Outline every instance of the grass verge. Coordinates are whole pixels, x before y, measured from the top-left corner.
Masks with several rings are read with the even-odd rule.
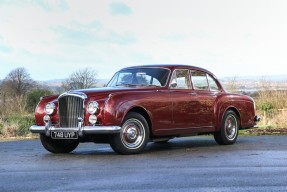
[[[32,135],[29,130],[30,126],[34,124],[35,124],[34,116],[32,115],[23,115],[13,114],[15,115],[10,115],[5,117],[1,117],[0,120],[0,138],[16,138],[27,137],[31,137]]]

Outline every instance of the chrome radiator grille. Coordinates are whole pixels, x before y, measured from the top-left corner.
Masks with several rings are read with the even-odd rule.
[[[79,117],[83,118],[84,114],[84,100],[83,98],[72,95],[68,95],[58,98],[59,106],[59,119],[60,127],[67,128],[78,127],[78,119]]]

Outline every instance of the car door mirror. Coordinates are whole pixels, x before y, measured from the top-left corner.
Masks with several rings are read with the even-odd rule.
[[[176,82],[172,82],[170,86],[172,88],[176,88],[177,87],[177,83]]]

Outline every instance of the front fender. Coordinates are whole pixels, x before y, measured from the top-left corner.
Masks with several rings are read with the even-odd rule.
[[[116,94],[110,94],[108,98],[105,103],[104,112],[104,119],[103,124],[106,125],[116,125],[120,126],[123,119],[125,115],[127,110],[126,106],[127,106],[128,101],[124,100],[120,95]]]
[[[106,102],[105,107],[105,115],[104,113],[105,120],[105,124],[108,125],[121,125],[122,122],[127,113],[133,108],[136,107],[140,107],[144,109],[146,109],[138,103],[139,99],[135,98],[131,98],[126,95],[125,96],[122,94],[110,94],[110,95]]]
[[[37,105],[35,111],[35,119],[36,125],[44,125],[43,117],[45,116],[45,112],[44,109],[46,104],[50,102],[55,102],[53,103],[57,106],[58,105],[57,102],[58,95],[51,95],[53,96],[48,96],[41,98],[41,99]],[[57,113],[55,113],[52,117],[53,119],[57,118]]]

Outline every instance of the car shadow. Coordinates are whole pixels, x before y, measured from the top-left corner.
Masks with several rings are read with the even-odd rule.
[[[205,136],[201,137],[193,137],[179,138],[173,139],[168,142],[164,143],[154,143],[152,142],[148,144],[144,152],[145,153],[152,153],[156,152],[165,151],[170,150],[168,151],[180,150],[184,150],[182,149],[189,150],[200,150],[200,148],[209,148],[218,147],[219,145],[214,141],[213,137],[210,137]]]
[[[240,148],[242,142],[238,141],[233,145],[218,145],[211,136],[195,136],[191,137],[187,137],[171,139],[171,140],[165,143],[159,143],[149,142],[145,149],[142,153],[131,156],[151,155],[161,153],[180,153],[188,151],[192,152],[201,151],[217,151],[217,149],[223,151],[228,150],[231,148],[235,149]],[[66,154],[57,154],[47,153],[46,155],[50,157],[57,156],[72,156],[76,157],[81,156],[122,156],[113,151],[109,144],[81,143],[76,150],[70,153]]]
[[[219,145],[214,141],[213,137],[204,136],[198,137],[192,137],[178,138],[172,139],[169,141],[165,143],[159,143],[149,142],[146,147],[144,151],[139,154],[149,154],[167,151],[193,150],[200,150],[200,148],[207,148],[218,147]],[[83,155],[118,155],[117,153],[113,151],[109,145],[110,144],[104,144],[84,143],[80,143],[80,144],[76,150],[71,153],[67,154],[51,154],[54,155],[68,155],[72,156]]]

